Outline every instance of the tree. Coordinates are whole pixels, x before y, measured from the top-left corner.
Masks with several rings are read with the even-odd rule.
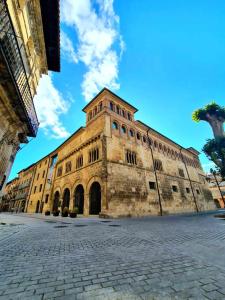
[[[225,121],[225,107],[220,106],[213,101],[209,104],[202,108],[195,110],[192,115],[192,119],[197,122],[202,121],[200,120],[205,121],[209,123],[213,131],[213,132],[215,139],[222,137],[225,137],[225,133],[224,130],[223,125]]]
[[[202,108],[195,110],[192,115],[192,119],[197,122],[201,121],[205,121],[209,123],[213,131],[214,139],[208,139],[206,144],[204,145],[203,150],[207,157],[216,164],[218,170],[223,178],[225,178],[225,134],[224,130],[225,114],[225,107],[220,106],[214,102],[211,103]]]

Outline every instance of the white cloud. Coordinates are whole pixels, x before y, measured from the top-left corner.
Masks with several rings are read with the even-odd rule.
[[[37,94],[34,98],[34,102],[40,124],[40,128],[43,128],[46,134],[50,135],[54,138],[63,138],[68,137],[69,134],[61,122],[59,118],[61,114],[67,113],[69,106],[69,101],[65,100],[60,93],[54,86],[52,80],[51,75],[43,75],[39,83],[37,90]]]
[[[86,101],[90,101],[93,96],[102,88],[106,86],[113,89],[119,89],[118,76],[118,68],[119,60],[125,49],[125,44],[122,37],[119,32],[119,18],[115,13],[113,7],[113,0],[63,0],[61,3],[61,19],[66,25],[71,26],[75,29],[78,37],[77,53],[76,57],[79,61],[83,62],[87,69],[82,82],[82,92]]]
[[[78,62],[77,53],[76,55],[75,50],[72,42],[68,36],[67,36],[65,32],[61,31],[60,36],[60,45],[62,53],[69,62],[73,62],[76,63]]]

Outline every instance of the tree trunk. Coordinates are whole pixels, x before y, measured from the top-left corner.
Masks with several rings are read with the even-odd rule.
[[[215,139],[223,137],[225,137],[225,134],[223,126],[224,122],[224,120],[218,120],[218,118],[216,116],[210,115],[208,113],[207,118],[209,123],[213,131],[213,132]]]

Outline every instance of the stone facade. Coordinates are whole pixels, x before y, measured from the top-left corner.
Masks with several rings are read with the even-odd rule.
[[[42,74],[47,74],[48,70],[53,68],[49,64],[48,50],[49,46],[46,38],[45,31],[50,29],[43,26],[43,20],[46,20],[46,2],[33,0],[1,0],[0,3],[0,67],[0,198],[17,152],[20,147],[20,143],[28,143],[27,137],[35,137],[37,132],[38,122],[33,102],[33,98],[36,93],[36,89],[40,78]],[[59,1],[53,0],[52,5]],[[57,32],[57,25],[53,30]],[[56,47],[59,43],[55,39]]]
[[[197,151],[192,148],[186,149],[140,121],[135,120],[134,115],[137,109],[110,91],[105,88],[82,110],[86,113],[86,127],[81,127],[58,148],[35,164],[36,168],[31,187],[31,191],[27,204],[27,213],[43,212],[47,210],[54,211],[58,209],[78,207],[80,213],[86,216],[90,214],[99,214],[104,217],[141,216],[201,211],[216,209],[203,171],[200,164]]]
[[[209,183],[209,187],[212,194],[212,196],[216,206],[219,208],[225,208],[225,204],[224,206],[225,200],[225,181],[223,181],[221,177],[222,176],[216,175],[216,180],[215,177],[211,174],[207,176],[207,179]]]

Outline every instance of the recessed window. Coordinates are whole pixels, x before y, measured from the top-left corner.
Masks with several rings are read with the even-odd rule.
[[[39,192],[43,191],[42,190],[42,183],[39,188]]]
[[[117,114],[120,114],[120,108],[117,104],[116,109]]]
[[[99,111],[102,111],[102,102],[100,102],[99,105]]]
[[[143,142],[146,143],[146,138],[147,137],[143,136]]]
[[[83,165],[83,155],[80,155],[76,160],[76,169],[81,168]]]
[[[190,188],[187,187],[186,190],[187,193],[190,193]]]
[[[157,159],[156,160],[155,158],[154,163],[155,170],[159,171],[163,171],[162,162],[161,160]]]
[[[134,132],[131,128],[129,131],[129,133],[130,137],[134,137]]]
[[[129,150],[127,150],[126,153],[126,162],[134,165],[137,165],[137,162],[136,153]]]
[[[113,112],[114,110],[114,103],[112,102],[110,102],[110,108]]]
[[[45,204],[49,203],[48,202],[49,197],[48,193],[45,197]]]
[[[67,173],[71,171],[72,166],[71,161],[68,161],[66,164],[66,171],[65,172]]]
[[[180,178],[181,177],[185,177],[184,172],[184,170],[179,168],[178,170]]]
[[[149,188],[152,189],[156,189],[156,183],[154,182],[149,182]]]
[[[140,140],[141,138],[141,137],[140,133],[137,133],[137,140]]]
[[[148,139],[148,143],[150,147],[153,143],[153,141],[149,138]]]
[[[128,111],[127,116],[128,120],[132,121],[131,120],[131,115]]]
[[[96,149],[91,149],[93,150],[89,151],[89,163],[91,163],[98,160],[99,158],[99,149],[98,148],[94,148]]]
[[[118,130],[118,126],[117,122],[114,121],[112,124],[112,129]]]
[[[45,171],[43,171],[42,178],[46,177],[45,176]]]
[[[57,177],[62,176],[62,167],[59,167],[57,171]]]
[[[36,193],[37,186],[35,186],[34,189],[34,193]]]
[[[172,185],[172,188],[173,192],[178,192],[178,189],[176,185]]]
[[[123,125],[122,124],[121,130],[123,134],[126,134],[126,127]]]
[[[199,194],[200,194],[200,193],[199,189],[196,189],[196,193]]]
[[[122,110],[122,116],[125,118],[126,117],[125,112],[126,111]]]

